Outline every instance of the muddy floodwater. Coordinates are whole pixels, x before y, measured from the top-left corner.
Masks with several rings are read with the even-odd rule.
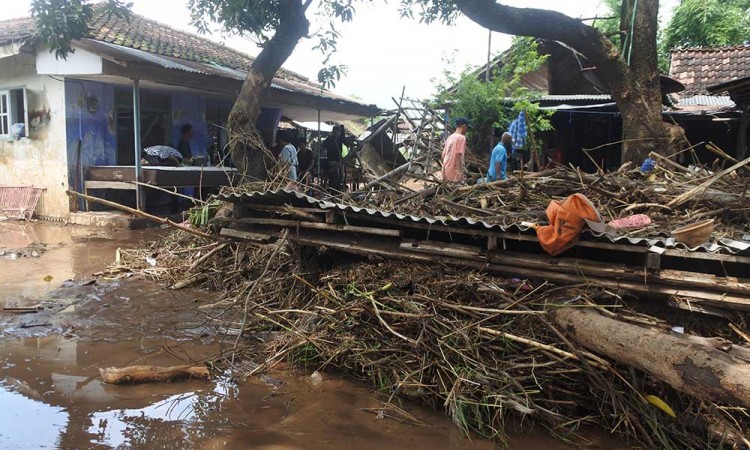
[[[161,286],[141,279],[95,280],[90,276],[113,261],[117,247],[133,246],[157,237],[161,230],[104,232],[92,229],[39,223],[0,222],[0,308],[39,306],[39,312],[23,314],[0,311],[0,449],[95,449],[104,448],[131,449],[494,449],[494,442],[465,438],[444,414],[409,403],[400,405],[414,418],[407,423],[382,416],[382,399],[365,386],[325,371],[319,381],[304,373],[280,370],[269,375],[283,384],[274,387],[254,377],[240,382],[227,379],[119,386],[102,384],[98,369],[113,366],[198,364],[220,352],[220,337],[208,328],[204,317],[196,313],[196,305],[211,300],[211,293],[196,291],[167,291]],[[511,442],[512,449],[569,449],[537,429],[520,429]],[[626,448],[602,433],[591,434],[591,448]]]

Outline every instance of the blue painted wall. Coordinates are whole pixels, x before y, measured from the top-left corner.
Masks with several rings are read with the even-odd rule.
[[[69,186],[82,191],[84,168],[89,165],[114,165],[116,161],[116,139],[114,97],[114,87],[103,83],[88,81],[66,80],[65,84],[66,122],[66,135],[69,172]],[[81,141],[80,166],[78,162],[77,147],[79,139]],[[78,177],[78,186],[76,186],[76,172],[78,167],[81,172]]]
[[[180,93],[172,95],[172,136],[173,142],[170,144],[175,148],[181,136],[181,128],[183,124],[190,123],[193,127],[193,138],[191,141],[191,151],[193,156],[206,156],[208,147],[211,144],[208,136],[208,127],[206,119],[206,98],[201,95]]]

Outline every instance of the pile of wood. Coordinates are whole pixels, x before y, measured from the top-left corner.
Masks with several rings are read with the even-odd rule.
[[[689,169],[657,156],[659,162],[653,171],[645,173],[626,165],[616,172],[604,174],[589,174],[564,166],[533,173],[518,173],[506,180],[493,183],[455,187],[443,185],[426,185],[422,190],[405,195],[374,191],[350,195],[348,200],[357,205],[413,215],[437,217],[472,217],[489,223],[512,224],[524,221],[538,223],[546,221],[545,209],[552,200],[562,200],[575,193],[581,193],[591,200],[606,221],[640,213],[648,214],[653,223],[647,227],[630,231],[628,235],[636,237],[668,237],[673,229],[711,217],[717,221],[716,236],[741,239],[750,233],[750,194],[749,177],[740,175],[735,169],[712,173],[702,169]]]

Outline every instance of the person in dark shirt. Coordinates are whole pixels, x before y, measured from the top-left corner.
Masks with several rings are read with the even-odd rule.
[[[326,151],[327,159],[327,174],[329,187],[337,191],[343,191],[342,176],[342,168],[341,163],[344,134],[343,125],[334,126],[331,134],[323,141],[323,147]]]
[[[192,155],[190,141],[193,136],[193,128],[191,124],[184,124],[181,128],[181,137],[178,142],[177,149],[182,155],[185,160],[188,160],[192,158]]]
[[[298,151],[297,155],[299,168],[299,176],[298,178],[301,183],[307,183],[312,176],[312,171],[314,164],[314,156],[312,151],[307,147],[305,138],[297,138],[294,144]]]

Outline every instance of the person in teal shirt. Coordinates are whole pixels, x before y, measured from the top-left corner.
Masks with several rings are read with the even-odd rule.
[[[507,132],[502,135],[500,142],[495,147],[492,152],[486,180],[486,182],[490,182],[507,179],[506,173],[508,149],[512,146],[512,136]]]

